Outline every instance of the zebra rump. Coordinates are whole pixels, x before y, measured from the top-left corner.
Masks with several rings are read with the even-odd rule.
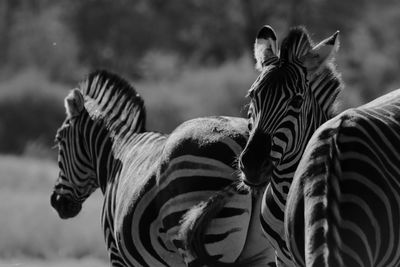
[[[200,203],[192,208],[182,217],[180,231],[179,229],[178,237],[183,243],[185,253],[187,253],[186,258],[195,259],[188,265],[192,267],[197,266],[233,267],[252,266],[262,258],[262,254],[257,254],[248,258],[238,260],[234,263],[226,263],[219,261],[222,255],[210,255],[207,249],[207,243],[209,243],[212,238],[209,232],[213,229],[210,224],[213,219],[220,217],[227,217],[232,216],[235,211],[226,206],[233,203],[244,197],[249,197],[249,191],[244,188],[239,188],[233,183],[217,193],[216,193],[206,201]],[[233,225],[227,234],[241,230],[240,225]],[[252,212],[251,210],[245,211],[247,215]]]

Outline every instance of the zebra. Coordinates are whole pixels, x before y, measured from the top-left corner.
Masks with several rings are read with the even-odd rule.
[[[239,166],[243,183],[252,188],[264,191],[260,217],[262,228],[270,243],[276,252],[276,262],[278,266],[293,266],[292,258],[285,241],[284,216],[287,197],[295,171],[308,141],[317,128],[337,113],[336,103],[337,96],[343,86],[340,75],[336,72],[333,60],[339,46],[338,32],[316,45],[312,42],[306,29],[301,26],[291,28],[287,36],[278,48],[276,35],[271,26],[263,26],[256,37],[254,52],[257,63],[256,67],[262,72],[248,91],[250,101],[248,115],[248,124],[250,135],[247,143],[239,158]]]
[[[297,264],[303,266],[400,266],[400,113],[400,90],[398,89],[362,106],[344,111],[321,126],[310,139],[296,172],[288,195],[285,217],[286,240]]]
[[[60,172],[51,196],[51,204],[62,219],[72,218],[80,212],[83,202],[99,187],[104,196],[101,221],[111,266],[243,266],[247,263],[270,263],[274,261],[273,254],[261,244],[265,242],[257,217],[252,215],[258,200],[244,190],[235,192],[229,191],[239,178],[235,167],[237,159],[248,139],[247,120],[240,118],[219,116],[193,119],[182,123],[170,135],[145,130],[146,115],[143,100],[129,83],[117,75],[103,70],[92,73],[65,98],[66,118],[56,135],[59,152],[58,161]],[[207,207],[207,201],[222,190],[227,192],[225,201],[219,213],[205,221],[207,225],[202,231],[204,243],[193,249],[187,241],[192,233],[188,230],[194,218],[202,217],[192,212],[200,206]]]

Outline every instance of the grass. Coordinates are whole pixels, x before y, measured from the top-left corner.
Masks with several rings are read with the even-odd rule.
[[[109,264],[101,260],[93,258],[87,258],[80,260],[73,259],[53,260],[48,260],[26,259],[20,259],[8,260],[4,261],[0,260],[0,267],[68,267],[72,266],[87,267],[108,267]]]
[[[54,162],[50,161],[33,159],[34,158],[24,158],[12,156],[4,156],[0,156],[0,174],[1,190],[4,190],[12,192],[28,192],[35,193],[39,192],[48,193],[51,189],[57,177],[58,171],[58,167]]]
[[[0,260],[0,267],[9,264],[21,264],[8,266],[47,266],[36,262],[73,260],[77,262],[82,260],[89,262],[87,266],[98,266],[97,264],[89,265],[94,261],[107,262],[106,251],[100,224],[100,216],[102,201],[102,197],[98,192],[88,199],[79,215],[75,218],[67,220],[61,220],[50,205],[50,195],[53,184],[57,177],[58,170],[55,162],[9,156],[0,156],[0,215]],[[75,266],[68,264],[60,266]],[[76,266],[83,266],[79,262]],[[18,259],[29,259],[24,261]]]

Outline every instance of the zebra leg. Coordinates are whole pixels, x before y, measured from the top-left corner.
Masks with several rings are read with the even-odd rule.
[[[292,261],[298,266],[305,266],[304,253],[305,253],[304,244],[304,234],[305,230],[304,223],[304,205],[303,184],[298,180],[294,180],[289,191],[287,203],[285,211],[285,217],[284,221],[285,231],[285,237],[287,246],[292,258]]]
[[[120,256],[117,250],[110,248],[109,252],[110,266],[113,267],[124,267],[128,266],[124,263],[124,261]]]
[[[276,213],[279,208],[276,204],[272,190],[271,184],[269,184],[264,192],[261,205],[261,215],[260,217],[262,229],[268,241],[267,244],[275,249],[275,254],[276,262],[277,266],[293,266],[293,264],[289,251],[288,251],[285,239],[284,218],[277,218]]]
[[[282,257],[284,256],[278,254],[276,250],[275,253],[276,251],[275,258],[275,265],[278,267],[294,267],[295,265],[293,263],[285,261],[285,257]],[[273,266],[272,264],[271,266]]]
[[[107,234],[106,232],[106,239],[107,249],[111,267],[125,267],[128,265],[126,265],[124,260],[121,256],[119,252],[118,248],[112,235],[108,232]]]
[[[247,266],[252,266],[254,267],[259,266],[276,267],[275,250],[270,244],[270,243],[263,232],[260,221],[261,206],[263,194],[264,189],[260,189],[256,191],[253,191],[253,204],[250,224],[245,245],[245,246],[237,262],[247,262],[252,258],[252,264]]]
[[[246,191],[238,191],[231,185],[212,196],[208,201],[201,203],[190,210],[184,215],[180,229],[178,239],[182,240],[184,246],[182,252],[185,262],[190,266],[229,266],[237,260],[243,249],[246,240],[252,209],[252,202],[251,193]]]
[[[110,267],[126,267],[128,266],[122,256],[116,242],[116,238],[114,235],[114,228],[112,223],[113,222],[109,220],[114,217],[110,215],[111,211],[108,205],[109,203],[109,197],[107,194],[104,200],[101,220],[105,242],[107,247],[107,251],[110,262]]]

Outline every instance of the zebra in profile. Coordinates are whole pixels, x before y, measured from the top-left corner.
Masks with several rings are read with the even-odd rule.
[[[269,263],[273,260],[265,246],[259,246],[264,242],[261,229],[252,214],[255,203],[250,193],[244,191],[232,192],[230,185],[236,181],[235,160],[244,147],[248,136],[246,120],[232,117],[213,117],[193,119],[182,124],[169,135],[145,131],[145,111],[143,101],[131,85],[116,75],[103,71],[93,73],[66,97],[65,102],[67,117],[55,137],[60,151],[58,161],[60,172],[51,197],[51,204],[62,218],[72,218],[80,212],[83,202],[99,187],[104,197],[101,222],[110,260],[113,266],[242,266],[248,263]],[[225,200],[219,213],[205,221],[201,231],[201,242],[190,237],[197,235],[190,228],[201,215],[197,214],[208,200],[219,192],[223,192]]]
[[[289,193],[285,217],[285,227],[287,234],[287,242],[297,264],[301,266],[358,266],[362,267],[383,266],[400,266],[400,122],[400,90],[396,90],[363,106],[347,110],[325,123],[315,132],[307,146],[294,177]]]
[[[275,32],[270,26],[264,26],[258,33],[255,43],[255,57],[257,61],[257,66],[261,73],[248,92],[250,98],[249,113],[249,123],[250,135],[245,148],[239,157],[239,167],[242,173],[243,183],[253,188],[264,191],[260,220],[264,231],[270,243],[276,249],[276,261],[278,265],[293,266],[292,258],[288,250],[285,239],[284,222],[284,215],[287,198],[294,174],[308,141],[317,128],[334,115],[336,98],[342,87],[342,82],[333,65],[333,57],[339,46],[338,32],[314,46],[305,28],[301,27],[292,28],[282,43],[279,49]]]

